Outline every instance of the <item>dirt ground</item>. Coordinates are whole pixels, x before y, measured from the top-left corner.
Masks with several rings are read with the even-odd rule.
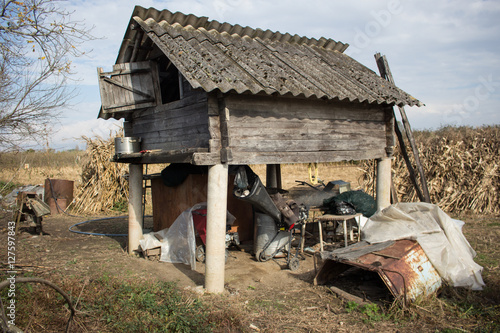
[[[225,271],[225,293],[222,299],[212,300],[213,304],[223,301],[224,306],[231,304],[246,312],[250,332],[262,331],[267,332],[355,332],[360,331],[383,332],[415,332],[415,321],[367,320],[360,313],[350,313],[346,311],[346,301],[329,291],[328,286],[314,286],[312,282],[315,274],[313,256],[306,253],[300,263],[299,269],[293,272],[287,269],[285,261],[281,259],[259,262],[254,259],[251,252],[252,244],[243,244],[241,249],[231,248]],[[183,264],[171,264],[129,255],[125,252],[126,237],[91,236],[70,232],[67,228],[86,219],[59,215],[48,217],[44,220],[44,235],[36,235],[23,228],[17,237],[16,260],[18,271],[57,282],[62,276],[78,278],[82,280],[107,276],[125,279],[176,281],[179,287],[199,292],[204,281],[205,264],[197,263],[196,271]],[[125,218],[96,222],[90,222],[73,228],[80,231],[121,233],[126,231],[127,225]],[[460,322],[449,322],[444,318],[433,320],[428,319],[418,323],[420,332],[433,332],[450,330],[468,331],[467,326]],[[498,262],[494,262],[487,268],[486,281],[491,287],[485,294],[491,294],[493,304],[498,307],[499,296],[498,283]],[[500,228],[496,227],[492,232],[479,238],[472,244],[483,252],[492,241],[500,239]],[[2,239],[6,236],[6,219],[4,214],[0,227]],[[289,314],[284,317],[274,313],[284,307],[290,307],[285,311]],[[478,325],[474,322],[469,322],[469,329]],[[0,251],[5,252],[4,240]],[[146,227],[152,221],[146,220]],[[386,291],[386,298],[391,295]]]
[[[434,308],[426,307],[425,302],[412,308],[416,315],[390,318],[369,316],[365,313],[349,311],[347,302],[333,293],[328,286],[314,286],[315,267],[312,255],[305,253],[298,270],[290,271],[283,259],[258,262],[253,256],[251,243],[245,243],[239,248],[231,247],[225,271],[225,294],[216,299],[209,295],[199,295],[204,299],[208,298],[214,308],[238,309],[244,316],[244,328],[224,331],[269,332],[442,332],[492,331],[488,327],[498,328],[497,323],[492,326],[490,317],[482,317],[483,313],[472,316],[472,306],[464,309],[466,315],[449,318],[455,303],[443,306],[440,301],[441,310],[433,314]],[[92,236],[70,232],[68,227],[91,218],[57,215],[44,218],[44,235],[37,235],[22,228],[16,238],[16,266],[18,273],[45,278],[56,283],[66,277],[78,278],[83,285],[80,294],[85,288],[85,281],[104,276],[125,279],[175,281],[180,288],[185,288],[196,292],[201,290],[204,282],[205,265],[198,262],[195,271],[183,264],[171,264],[126,254],[126,237]],[[475,217],[466,220],[465,233],[472,245],[479,253],[478,257],[485,270],[483,274],[487,287],[480,295],[473,308],[493,309],[498,312],[500,302],[498,254],[500,247],[500,217]],[[90,222],[73,228],[76,230],[103,233],[127,233],[127,218],[118,218],[102,221]],[[6,272],[7,222],[12,219],[11,212],[1,211],[0,216],[0,245],[2,268]],[[353,190],[358,187],[358,172],[334,170],[329,175],[325,169],[323,179],[344,179],[353,183]],[[296,185],[293,178],[284,181],[285,187],[289,189]],[[145,221],[145,228],[153,226],[150,218]],[[310,247],[316,243],[314,238],[310,238]],[[78,331],[92,331],[87,328]],[[391,299],[387,291],[385,297]],[[306,190],[299,187],[298,192]]]
[[[271,332],[284,331],[306,332],[315,327],[324,327],[318,331],[353,331],[357,326],[365,331],[379,331],[380,327],[376,329],[355,322],[341,310],[342,301],[334,295],[324,286],[313,286],[314,264],[312,255],[306,254],[300,262],[299,269],[293,272],[288,269],[284,258],[258,263],[251,254],[252,244],[242,244],[241,249],[231,248],[225,271],[225,294],[227,301],[250,306],[252,310],[251,324],[259,330]],[[182,264],[171,264],[129,255],[124,251],[126,237],[91,236],[69,232],[68,227],[85,219],[60,215],[45,218],[43,230],[46,234],[40,236],[22,229],[17,239],[16,258],[18,272],[23,272],[57,282],[63,276],[79,277],[89,279],[95,278],[105,275],[122,279],[137,279],[175,281],[179,287],[199,291],[203,285],[205,265],[197,262],[196,270],[191,270],[189,266]],[[101,233],[103,228],[114,233],[126,231],[126,219],[117,219],[106,222],[91,222],[75,229]],[[271,307],[291,304],[295,313],[287,324],[275,322],[261,312]],[[385,332],[395,332],[401,329],[383,322]],[[6,227],[6,220],[2,219],[0,229],[4,238]]]

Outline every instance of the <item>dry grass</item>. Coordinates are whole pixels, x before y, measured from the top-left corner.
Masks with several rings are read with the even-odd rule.
[[[73,203],[71,206],[76,213],[96,213],[109,210],[118,202],[123,202],[127,200],[128,192],[128,182],[125,176],[128,174],[128,164],[115,163],[110,161],[114,154],[114,139],[111,137],[107,139],[83,137],[87,144],[86,156],[84,156],[81,179],[81,185],[77,190]]]
[[[62,152],[44,151],[28,151],[26,152],[18,152],[0,153],[0,180],[4,182],[11,182],[16,184],[31,185],[44,184],[45,179],[49,178],[73,180],[78,180],[81,175],[81,159],[85,151],[66,151]]]
[[[360,189],[363,173],[358,164],[354,164],[349,162],[343,163],[318,163],[318,178],[326,183],[335,180],[343,180],[351,183],[351,189]],[[282,182],[283,189],[289,189],[299,184],[295,181],[305,181],[309,183],[309,177],[308,164],[281,164]],[[252,170],[257,174],[264,183],[266,179],[266,165],[251,165]]]
[[[432,203],[439,205],[444,211],[457,213],[466,212],[485,214],[500,214],[500,172],[499,168],[500,152],[500,126],[486,126],[481,128],[459,127],[446,127],[434,132],[414,132],[420,156],[427,180]],[[403,202],[412,202],[419,201],[415,190],[410,181],[407,168],[398,148],[395,152],[395,159],[393,163],[393,179],[398,195],[399,200]],[[367,188],[373,188],[374,179],[373,175],[374,161],[366,161],[364,165],[364,183]]]

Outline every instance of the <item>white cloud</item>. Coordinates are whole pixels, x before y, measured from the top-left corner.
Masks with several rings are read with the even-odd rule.
[[[51,143],[50,147],[58,150],[61,149],[71,149],[77,146],[81,148],[85,148],[85,143],[84,136],[90,138],[97,137],[101,137],[105,139],[112,137],[120,130],[121,122],[113,120],[93,119],[78,121],[77,122],[67,123],[53,129],[53,133],[51,137]]]

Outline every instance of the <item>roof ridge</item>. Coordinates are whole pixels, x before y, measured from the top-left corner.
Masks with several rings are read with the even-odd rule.
[[[166,9],[160,11],[151,7],[147,9],[140,6],[135,6],[132,17],[137,16],[145,21],[150,18],[158,22],[165,21],[171,25],[177,23],[184,27],[191,26],[196,29],[203,28],[208,31],[215,30],[221,33],[226,32],[231,35],[236,34],[242,37],[248,36],[251,38],[267,39],[273,41],[294,43],[300,45],[306,45],[320,47],[329,50],[336,50],[343,53],[347,48],[349,44],[338,41],[328,38],[322,37],[318,39],[312,37],[302,36],[297,34],[293,35],[287,32],[285,33],[246,26],[244,27],[238,24],[231,24],[227,22],[222,23],[216,20],[210,20],[204,16],[199,17],[193,14],[184,14],[180,12],[173,13]]]

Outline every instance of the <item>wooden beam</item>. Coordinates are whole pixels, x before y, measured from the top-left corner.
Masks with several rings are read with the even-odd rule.
[[[221,158],[221,163],[227,163],[232,161],[232,152],[230,147],[231,145],[229,131],[229,127],[228,123],[229,123],[230,112],[226,105],[225,98],[224,94],[219,93],[217,98],[218,104],[219,122],[221,138],[221,152],[220,150]]]
[[[115,155],[112,160],[113,162],[122,163],[140,163],[145,164],[168,163],[192,163],[195,153],[208,153],[208,149],[204,148],[192,148],[192,149],[165,151],[160,150],[154,151],[147,151],[142,153],[138,152],[138,153],[123,154]]]
[[[395,127],[395,131],[399,142],[399,148],[407,167],[411,181],[421,202],[425,202],[425,199],[420,188],[420,187],[417,182],[417,178],[415,172],[408,155],[405,142],[398,123]]]
[[[404,107],[400,107],[398,106],[402,119],[406,134],[413,152],[415,160],[420,177],[421,184],[424,201],[430,203],[430,197],[427,185],[425,174],[420,160],[418,151],[409,122]],[[381,56],[380,52],[375,55],[376,62],[381,76],[394,85],[395,83],[387,61],[386,56]]]

